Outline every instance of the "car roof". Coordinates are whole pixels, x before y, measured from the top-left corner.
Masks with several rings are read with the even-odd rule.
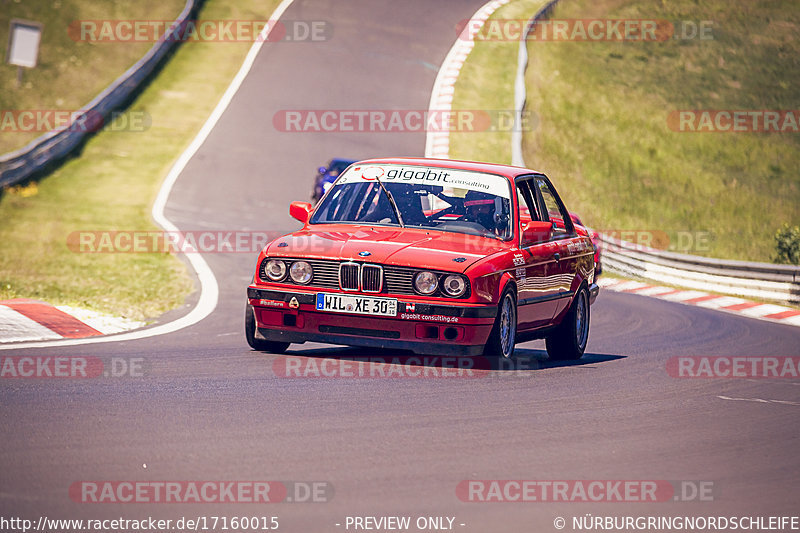
[[[501,175],[513,179],[520,175],[535,174],[543,174],[543,173],[526,168],[515,166],[494,163],[463,161],[459,160],[428,158],[390,157],[384,158],[369,159],[360,161],[361,164],[392,164],[422,166],[491,173]]]

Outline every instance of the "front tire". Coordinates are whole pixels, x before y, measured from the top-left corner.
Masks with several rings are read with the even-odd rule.
[[[581,286],[569,310],[560,325],[556,327],[550,335],[546,337],[546,347],[549,358],[556,361],[571,360],[579,360],[584,354],[588,338],[590,317],[588,292],[585,287]]]
[[[284,342],[270,341],[255,338],[255,332],[256,328],[253,307],[247,303],[245,314],[245,331],[247,342],[252,349],[259,351],[268,352],[276,354],[280,354],[286,351],[290,343]]]
[[[509,360],[513,357],[516,340],[517,322],[517,313],[516,298],[514,292],[511,288],[506,288],[501,298],[495,323],[484,350],[484,354],[488,356],[498,356]]]

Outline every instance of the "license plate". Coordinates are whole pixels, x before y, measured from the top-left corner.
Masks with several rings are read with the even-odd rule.
[[[317,293],[316,298],[316,310],[323,311],[378,316],[396,316],[397,312],[397,300],[395,299],[339,294]]]

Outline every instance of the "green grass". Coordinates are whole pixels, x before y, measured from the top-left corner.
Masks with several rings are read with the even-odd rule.
[[[182,262],[175,255],[161,253],[101,254],[74,253],[67,248],[67,237],[72,231],[117,230],[156,231],[150,216],[150,209],[161,182],[178,156],[191,141],[238,70],[252,43],[186,43],[181,46],[163,70],[130,107],[131,112],[147,112],[153,123],[145,132],[123,132],[105,131],[93,137],[85,146],[80,156],[70,160],[36,185],[7,190],[0,199],[0,299],[19,297],[37,298],[56,304],[72,305],[138,319],[154,317],[182,304],[193,286]],[[210,19],[266,19],[278,1],[240,0],[233,2],[208,0],[199,16]]]
[[[477,42],[464,65],[456,83],[453,104],[453,110],[494,110],[509,111],[514,109],[514,86],[518,49],[518,42],[506,40],[483,40]],[[450,136],[450,158],[463,159],[509,164],[511,163],[511,131],[501,129],[501,131],[459,132],[452,132]],[[545,0],[520,0],[509,4],[495,11],[491,18],[499,21],[508,20],[527,20],[545,4]]]
[[[77,110],[85,105],[146,53],[153,43],[143,42],[126,42],[96,43],[73,40],[68,31],[69,25],[75,21],[88,20],[173,20],[183,9],[186,0],[139,0],[135,1],[85,0],[0,0],[0,39],[4,52],[8,41],[10,19],[19,19],[40,22],[43,26],[37,67],[23,70],[22,85],[17,88],[17,68],[3,61],[0,65],[0,110]],[[44,132],[3,131],[0,137],[0,154],[21,148]]]
[[[699,109],[748,110],[797,109],[800,93],[800,45],[795,37],[800,29],[800,4],[788,1],[755,1],[738,4],[734,10],[723,0],[658,2],[572,0],[559,5],[555,18],[654,18],[671,20],[713,21],[712,40],[671,40],[664,42],[530,42],[531,63],[527,73],[528,106],[540,113],[540,126],[523,140],[526,164],[546,172],[554,179],[569,208],[580,213],[587,224],[602,229],[664,229],[675,243],[678,232],[707,232],[711,234],[710,247],[676,250],[701,255],[769,262],[774,255],[774,233],[783,223],[800,223],[800,133],[681,133],[668,128],[667,117],[672,110]]]
[[[559,5],[553,17],[561,19],[618,18],[712,21],[711,40],[669,40],[665,42],[528,42],[529,62],[526,78],[528,93],[527,108],[539,118],[533,130],[524,132],[523,149],[527,166],[550,174],[570,209],[581,214],[584,222],[601,230],[664,230],[676,252],[767,262],[775,256],[774,232],[785,223],[800,224],[800,133],[682,133],[671,130],[666,119],[671,111],[691,109],[748,110],[797,109],[800,93],[800,4],[788,1],[757,1],[738,4],[734,10],[723,0],[696,1],[568,0]],[[469,56],[456,85],[454,109],[510,109],[513,105],[513,81],[517,59],[517,42],[479,42]],[[510,159],[510,133],[452,133],[450,157],[509,163]],[[493,19],[528,19],[543,2],[519,1],[498,10]]]

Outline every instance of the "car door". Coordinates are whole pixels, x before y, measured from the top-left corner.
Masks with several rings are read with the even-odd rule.
[[[553,247],[553,262],[549,264],[547,274],[554,300],[554,316],[558,315],[569,305],[572,294],[571,289],[578,270],[580,260],[587,251],[585,247],[584,237],[577,235],[570,216],[549,180],[544,175],[537,175],[532,180],[531,186],[538,198],[539,207],[543,217],[552,224],[553,229],[550,243]]]
[[[558,306],[556,301],[559,293],[559,286],[554,275],[560,273],[560,266],[556,264],[556,255],[559,250],[559,244],[553,240],[547,223],[547,230],[542,232],[530,232],[526,230],[530,222],[545,222],[532,177],[525,177],[517,180],[516,184],[519,213],[518,219],[520,240],[519,245],[519,252],[515,252],[514,257],[515,268],[514,272],[517,284],[518,320],[518,330],[523,331],[546,325],[552,321]]]

